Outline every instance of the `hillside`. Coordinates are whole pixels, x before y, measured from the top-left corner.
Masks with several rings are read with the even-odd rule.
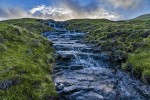
[[[51,42],[44,38],[39,35],[40,34],[45,31],[53,29],[47,25],[42,22],[40,22],[44,20],[30,19],[18,19],[16,20],[12,20],[0,22],[0,75],[0,99],[3,100],[20,100],[20,98],[23,100],[31,99],[34,100],[43,99],[48,97],[51,98],[56,95],[56,93],[55,88],[50,75],[50,72],[52,69],[53,60],[52,55],[54,52],[53,48],[51,48],[52,44]]]
[[[150,20],[150,14],[145,14],[147,15],[142,15],[134,19],[139,20]]]
[[[78,31],[86,32],[87,33],[85,39],[88,42],[95,45],[95,46],[100,48],[99,52],[107,51],[110,52],[113,61],[120,63],[122,69],[129,72],[132,75],[139,79],[148,84],[150,83],[150,36],[150,22],[149,20],[150,17],[146,17],[149,18],[146,20],[138,20],[136,19],[128,21],[111,21],[103,19],[94,19],[96,20],[87,19],[71,20],[67,21],[68,25],[69,26],[65,26],[69,29],[78,29]]]

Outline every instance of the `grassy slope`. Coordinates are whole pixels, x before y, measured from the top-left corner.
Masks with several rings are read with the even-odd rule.
[[[142,15],[136,18],[136,19],[141,20],[150,20],[150,14],[145,14],[147,15]]]
[[[50,74],[49,76],[50,72],[53,61],[52,55],[55,51],[51,48],[52,44],[52,43],[47,40],[39,35],[41,33],[48,30],[52,30],[45,24],[41,24],[40,20],[32,19],[21,19],[17,20],[12,20],[8,21],[0,22],[0,99],[11,100],[24,100],[31,99],[35,100],[42,99],[45,97],[51,96],[55,96],[57,95]],[[5,87],[4,89],[4,85],[2,89],[2,84],[3,86],[5,82]]]
[[[122,61],[122,68],[132,73],[135,77],[140,78],[143,82],[148,83],[150,83],[150,35],[149,37],[150,31],[150,20],[148,19],[140,20],[120,21],[111,21],[103,19],[97,19],[93,20],[87,19],[80,19],[78,20],[72,20],[68,21],[69,26],[68,24],[67,28],[70,29],[79,29],[80,31],[87,32],[87,34],[85,38],[85,40],[91,43],[103,48],[103,50],[111,51],[115,53],[116,54],[120,54],[122,57],[124,54],[125,61]]]

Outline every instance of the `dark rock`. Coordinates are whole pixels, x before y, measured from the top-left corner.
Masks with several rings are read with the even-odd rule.
[[[100,53],[102,50],[102,48],[96,48],[98,49],[94,49],[93,52],[94,53]]]
[[[70,59],[74,58],[74,55],[72,54],[63,54],[65,55],[61,54],[63,55],[60,54],[57,58],[58,60],[67,61],[72,60]]]
[[[120,63],[125,62],[127,59],[128,55],[125,53],[121,51],[117,51],[111,54],[113,55],[111,56],[113,61]]]
[[[12,80],[6,80],[2,82],[0,82],[0,89],[5,90],[11,87],[20,83],[22,81],[18,79],[14,79]]]
[[[142,34],[143,39],[144,38],[147,38],[150,34],[150,30],[147,31],[143,33],[145,34]]]
[[[84,48],[83,47],[82,52],[92,52],[94,50],[91,48]]]
[[[143,95],[143,97],[148,98],[150,98],[150,91],[149,93],[150,89],[148,90],[147,91],[146,87],[144,87],[140,86],[140,87],[135,88],[138,90],[141,95]]]
[[[66,69],[69,69],[69,67],[67,66],[54,66],[53,69],[55,70],[64,69],[62,70]]]
[[[131,73],[132,73],[133,67],[129,62],[125,67],[126,69],[125,70]]]
[[[61,94],[66,94],[64,95],[68,94],[71,94],[75,92],[80,91],[79,87],[78,89],[77,86],[71,86],[69,87],[64,87],[63,92],[62,90]]]
[[[57,90],[61,90],[65,87],[64,84],[60,83],[61,84],[57,85]]]
[[[108,53],[103,53],[99,56],[103,59],[106,60],[110,60],[111,59],[111,55]]]
[[[75,66],[70,66],[70,70],[79,70],[85,68],[81,65],[73,65]]]

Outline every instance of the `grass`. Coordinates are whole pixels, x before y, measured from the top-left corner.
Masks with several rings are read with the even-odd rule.
[[[103,50],[112,52],[115,55],[119,53],[117,52],[121,52],[124,54],[119,54],[120,58],[125,58],[125,61],[121,61],[122,66],[122,70],[123,69],[130,72],[133,75],[144,82],[148,84],[150,84],[150,62],[150,36],[149,38],[150,32],[150,18],[147,14],[146,17],[142,16],[142,19],[137,19],[122,21],[111,21],[104,19],[94,19],[96,20],[88,19],[79,19],[71,20],[67,21],[68,25],[67,27],[65,28],[74,30],[79,29],[79,31],[86,32],[85,40],[90,43],[95,44],[95,45],[100,47],[104,49]],[[126,54],[128,55],[123,55]]]
[[[53,82],[50,75],[52,69],[52,65],[54,61],[52,55],[54,51],[52,47],[52,43],[50,42],[46,39],[39,35],[41,33],[48,30],[52,30],[48,26],[48,25],[41,23],[40,20],[34,19],[20,19],[16,20],[12,20],[8,21],[0,22],[0,56],[0,84],[4,84],[8,85],[4,88],[0,88],[0,99],[3,100],[25,100],[29,99],[38,100],[43,99],[47,97],[53,97],[57,96]],[[45,28],[43,30],[43,27],[47,27]]]
[[[41,33],[47,31],[52,30],[52,28],[47,25],[47,20],[36,19],[32,18],[25,18],[21,19],[15,19],[4,21],[4,23],[11,24],[18,26],[19,26],[26,29],[31,32],[41,35]]]

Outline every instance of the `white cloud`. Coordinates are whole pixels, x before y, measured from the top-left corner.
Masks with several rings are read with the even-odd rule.
[[[37,6],[37,7],[30,10],[29,12],[32,14],[36,13],[35,12],[43,10],[45,7],[45,5],[40,5],[42,6]]]
[[[29,13],[33,15],[35,17],[45,18],[48,19],[61,20],[76,19],[87,18],[96,19],[105,18],[113,20],[116,20],[121,17],[120,16],[119,14],[113,12],[109,12],[102,8],[98,8],[91,11],[88,11],[84,10],[84,8],[81,9],[80,8],[76,9],[75,7],[73,8],[70,6],[64,4],[60,6],[54,6],[54,7],[42,5],[40,6],[38,6],[30,10]],[[77,10],[79,9],[80,9],[81,10]]]
[[[0,22],[1,21],[5,19],[0,18]]]
[[[29,12],[29,13],[34,14],[39,12],[44,15],[48,15],[46,14],[51,15],[63,14],[67,14],[70,13],[70,10],[65,10],[64,12],[64,9],[59,7],[54,7],[42,5],[40,6],[36,6],[38,7],[32,8]]]
[[[130,9],[130,8],[134,9],[134,8],[138,7],[138,6],[142,0],[106,0],[109,2],[116,8],[121,8]]]
[[[98,18],[96,19],[104,18],[113,20],[126,19],[133,17],[131,16],[136,16],[140,14],[142,14],[145,9],[147,10],[149,6],[148,4],[145,4],[149,1],[143,3],[143,0],[92,0],[91,1],[84,4],[81,4],[80,0],[56,0],[52,1],[53,4],[50,6],[40,5],[31,9],[32,10],[26,11],[24,9],[16,7],[0,7],[0,20],[6,19],[19,18],[30,17],[47,19],[62,20],[74,19],[89,18]],[[55,3],[53,3],[54,1]],[[147,0],[144,0],[145,1]],[[145,6],[147,7],[144,7]]]

